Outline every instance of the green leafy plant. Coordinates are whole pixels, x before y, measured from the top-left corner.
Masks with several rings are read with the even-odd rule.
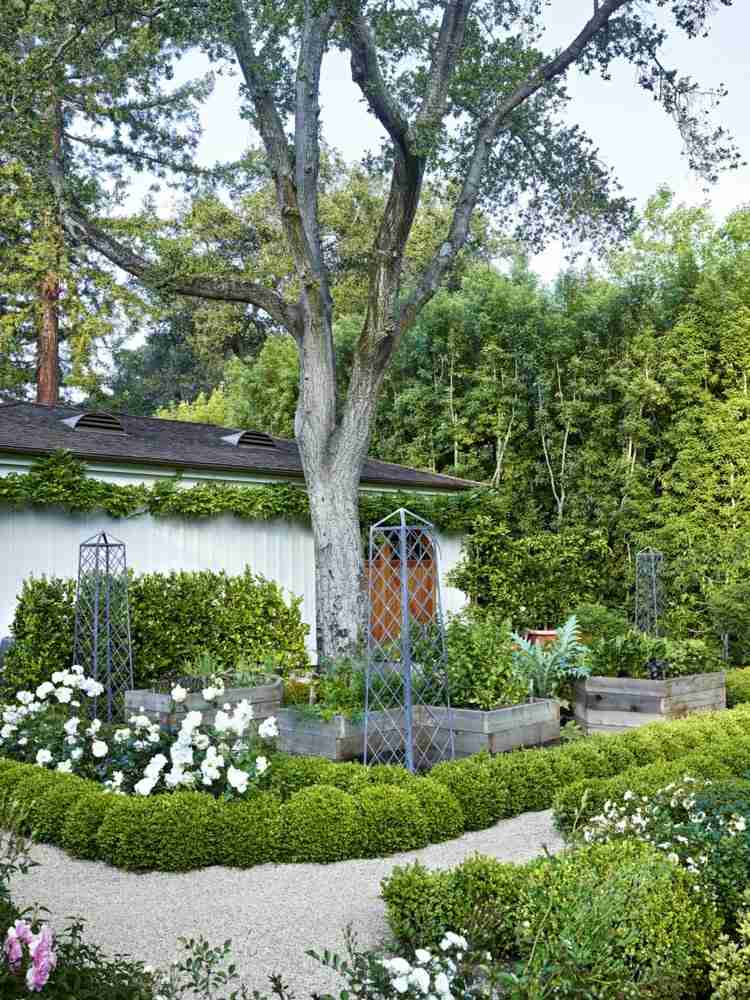
[[[560,628],[556,639],[547,643],[535,643],[515,633],[511,636],[517,648],[512,653],[512,666],[515,677],[525,685],[530,698],[552,698],[557,696],[562,685],[571,680],[589,676],[590,668],[585,662],[586,649],[580,641],[577,619],[572,615]]]
[[[501,706],[516,704],[526,698],[527,688],[513,673],[511,632],[510,623],[490,611],[472,608],[450,618],[446,628],[446,643],[448,658],[448,673],[451,702],[454,707],[488,710]]]

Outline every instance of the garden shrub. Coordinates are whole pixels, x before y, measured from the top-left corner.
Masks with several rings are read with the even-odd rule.
[[[316,783],[334,786],[352,794],[356,794],[372,785],[370,769],[354,762],[337,763],[329,762],[327,767],[322,768],[318,777]]]
[[[426,846],[428,842],[428,825],[417,797],[410,792],[395,785],[375,785],[359,793],[355,799],[359,814],[357,824],[360,857],[382,857],[393,853],[410,850]]]
[[[10,760],[3,757],[0,761],[0,801],[11,798],[16,785],[23,781],[30,772],[30,766],[22,763]]]
[[[243,868],[278,860],[281,854],[282,827],[281,822],[281,803],[278,797],[269,792],[259,792],[248,799],[218,803],[218,853],[211,863],[218,863],[229,866]]]
[[[474,757],[442,763],[434,767],[430,773],[432,778],[446,786],[458,801],[462,809],[467,830],[475,830],[487,828],[506,815],[511,806],[507,789],[495,779],[489,754],[479,754]]]
[[[10,797],[16,805],[22,818],[19,822],[19,827],[22,832],[29,834],[33,832],[33,822],[34,808],[39,800],[50,790],[60,786],[62,776],[40,767],[31,766],[23,776],[14,786]]]
[[[727,707],[732,708],[739,704],[750,703],[750,668],[746,667],[742,667],[726,671],[726,687]]]
[[[722,925],[714,906],[696,888],[695,878],[647,844],[632,840],[588,846],[528,867],[528,877],[521,890],[517,913],[520,947],[524,956],[533,951],[531,961],[542,973],[549,968],[567,969],[565,986],[582,991],[579,996],[611,977],[610,992],[587,994],[613,997],[646,995],[656,1000],[702,996],[707,984],[708,956]]]
[[[511,816],[518,812],[535,811],[548,808],[550,799],[550,790],[553,786],[553,763],[548,751],[538,750],[527,750],[509,754],[499,754],[491,760],[490,765],[494,780],[507,790],[507,800],[504,815]]]
[[[97,842],[103,859],[116,866],[130,870],[184,871],[202,867],[215,863],[219,853],[220,820],[216,800],[202,792],[182,791],[171,794],[143,798],[123,797],[106,811],[97,835]]]
[[[305,638],[309,628],[301,621],[299,597],[287,603],[279,585],[247,570],[238,577],[208,570],[132,576],[128,587],[136,687],[150,687],[166,675],[180,673],[203,652],[210,654],[219,669],[233,669],[242,658],[251,663],[272,659],[277,670],[306,668]],[[6,655],[2,682],[6,690],[33,689],[55,671],[66,669],[72,664],[75,593],[75,581],[57,578],[30,578],[24,581],[11,630],[16,643]]]
[[[269,788],[285,800],[289,799],[294,793],[308,787],[319,784],[324,775],[329,772],[331,765],[330,761],[322,757],[311,757],[277,754],[273,756],[272,766],[269,772]]]
[[[355,857],[360,847],[360,834],[359,830],[360,814],[355,798],[340,789],[330,786],[315,786],[296,791],[282,807],[282,860],[294,862],[329,862]]]
[[[60,842],[64,821],[76,802],[90,793],[91,783],[76,776],[63,774],[54,776],[56,780],[50,783],[49,787],[36,797],[29,807],[28,825],[35,839],[43,842],[56,844]]]
[[[498,956],[509,956],[514,950],[518,905],[521,888],[528,877],[528,867],[476,855],[452,870],[430,871],[418,862],[404,866],[396,866],[381,884],[381,894],[386,906],[386,916],[390,930],[398,944],[413,951],[416,947],[437,948],[447,930],[471,934],[472,946],[478,949],[488,949]]]
[[[446,630],[448,673],[452,706],[460,708],[489,710],[500,705],[514,705],[524,700],[529,690],[513,673],[511,630],[510,621],[473,606],[450,618]]]
[[[378,784],[396,785],[410,789],[418,779],[411,773],[404,768],[398,765],[388,764],[382,764],[378,765],[374,765],[368,768],[371,782]]]
[[[459,802],[447,787],[430,777],[425,777],[409,786],[409,792],[417,799],[426,823],[428,843],[437,843],[460,836],[465,828],[465,818]]]
[[[104,792],[91,783],[87,793],[79,797],[69,810],[63,822],[58,844],[74,857],[92,860],[102,857],[98,839],[99,829],[108,810],[123,800],[119,797]]]

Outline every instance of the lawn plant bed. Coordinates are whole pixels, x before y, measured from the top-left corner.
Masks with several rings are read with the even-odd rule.
[[[589,733],[618,733],[653,722],[678,719],[696,713],[726,709],[726,676],[724,672],[713,672],[659,680],[593,676],[575,684],[575,719]]]

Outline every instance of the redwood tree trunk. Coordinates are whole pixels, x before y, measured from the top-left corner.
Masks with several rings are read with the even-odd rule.
[[[59,370],[58,366],[59,354],[59,306],[60,284],[56,274],[47,274],[41,284],[41,321],[38,337],[37,360],[37,389],[36,402],[52,406],[57,404],[59,395]]]

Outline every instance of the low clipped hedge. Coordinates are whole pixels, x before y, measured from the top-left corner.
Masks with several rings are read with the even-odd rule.
[[[538,934],[549,934],[564,941],[576,940],[581,931],[575,922],[582,903],[607,907],[609,888],[618,881],[626,889],[627,909],[606,914],[613,928],[608,941],[632,971],[632,981],[658,981],[647,990],[650,998],[695,997],[706,987],[708,953],[721,930],[721,917],[707,896],[695,892],[695,884],[688,872],[670,863],[650,845],[631,841],[580,847],[553,858],[541,858],[522,865],[477,856],[448,871],[429,871],[418,863],[396,868],[381,884],[389,928],[401,948],[411,953],[417,948],[438,949],[447,930],[465,933],[475,947],[509,960],[527,959]]]
[[[554,818],[556,827],[566,834],[601,813],[607,801],[617,799],[629,791],[640,796],[647,796],[685,775],[715,780],[739,777],[750,771],[750,737],[738,738],[725,737],[716,739],[709,751],[696,751],[678,759],[658,761],[649,765],[631,768],[614,778],[587,779],[577,782],[558,793],[554,803]]]
[[[242,867],[269,862],[327,862],[407,851],[489,826],[503,818],[555,806],[558,824],[567,831],[575,821],[585,791],[588,795],[583,817],[598,813],[607,798],[630,787],[644,794],[688,771],[706,777],[742,776],[750,770],[750,704],[730,711],[651,725],[616,736],[597,736],[553,750],[522,750],[493,757],[484,754],[435,766],[427,777],[417,777],[399,767],[335,764],[324,759],[275,755],[265,789],[242,801],[224,802],[201,792],[182,791],[145,798],[116,796],[93,782],[0,758],[0,798],[18,798],[26,817],[26,826],[37,838],[60,846],[78,858],[101,859],[132,870],[183,870],[217,863]]]
[[[726,671],[726,689],[727,707],[732,708],[738,705],[746,703],[750,703],[750,667],[742,667]]]

